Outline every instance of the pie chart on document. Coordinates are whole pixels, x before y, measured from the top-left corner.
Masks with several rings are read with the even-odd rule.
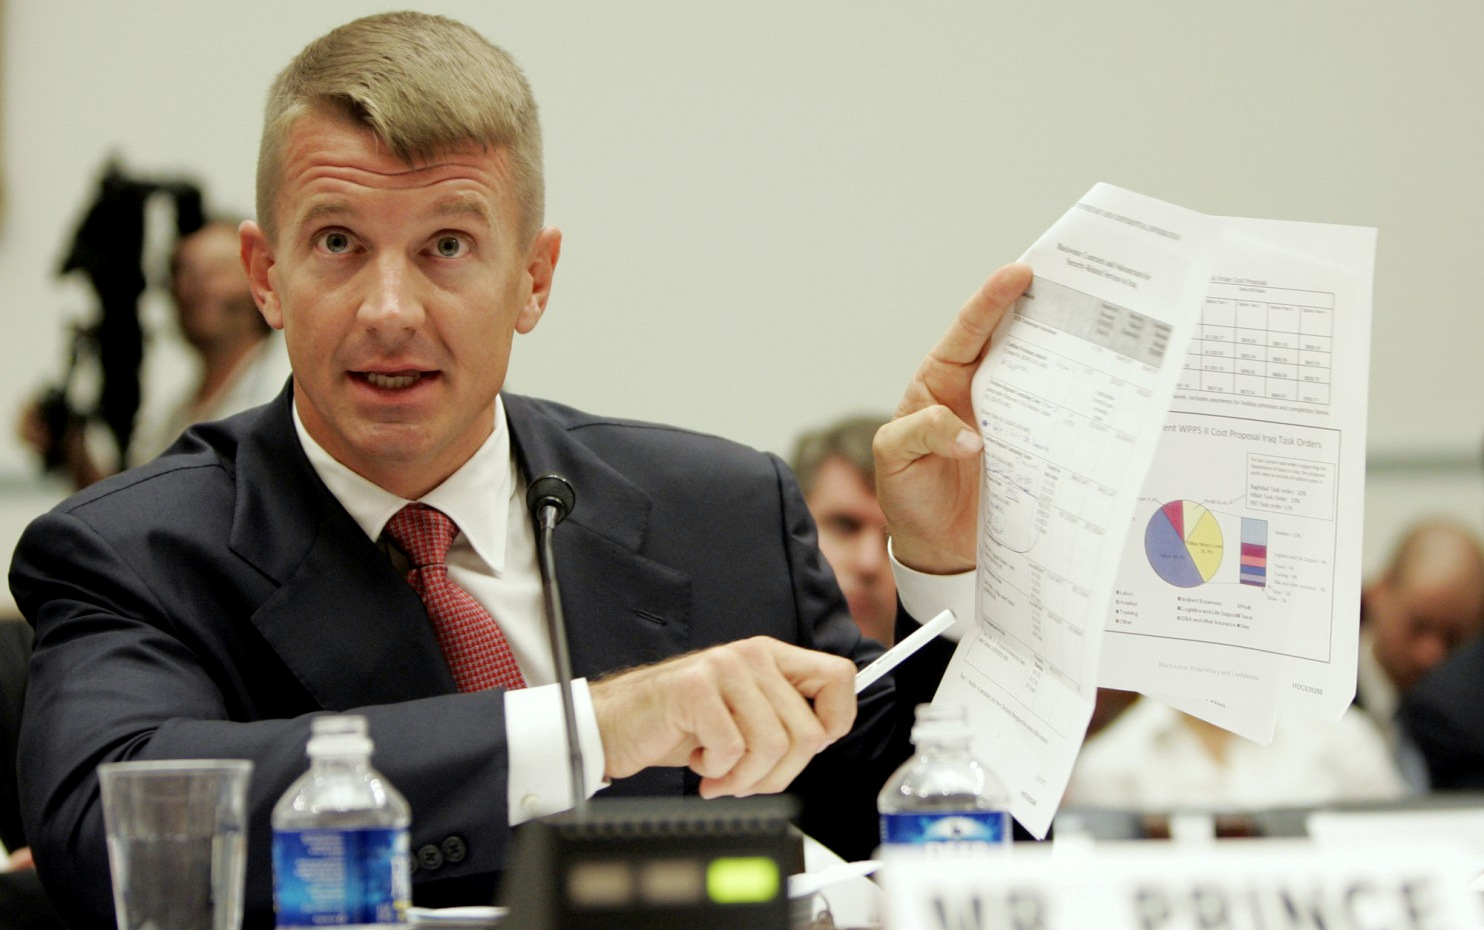
[[[1222,531],[1216,516],[1201,504],[1186,500],[1175,500],[1162,505],[1151,517],[1146,527],[1144,546],[1149,563],[1158,576],[1169,584],[1184,588],[1196,587],[1211,580],[1222,562],[1223,550]]]

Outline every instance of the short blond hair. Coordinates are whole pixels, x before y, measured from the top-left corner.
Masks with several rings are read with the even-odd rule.
[[[469,27],[446,17],[416,12],[395,12],[364,17],[339,27],[310,43],[276,78],[269,93],[257,169],[257,208],[259,222],[270,238],[276,237],[276,201],[282,181],[283,152],[295,120],[312,108],[329,106],[369,128],[396,157],[411,165],[430,159],[444,151],[471,143],[508,154],[508,168],[520,214],[522,240],[529,243],[542,224],[545,198],[538,110],[524,74],[509,55]]]

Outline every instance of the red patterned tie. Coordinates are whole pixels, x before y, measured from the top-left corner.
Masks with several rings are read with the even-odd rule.
[[[414,565],[406,578],[424,602],[441,647],[461,693],[497,688],[518,689],[526,685],[509,645],[495,620],[477,600],[449,579],[446,555],[459,530],[452,520],[436,508],[413,502],[395,514],[385,527],[385,532]]]

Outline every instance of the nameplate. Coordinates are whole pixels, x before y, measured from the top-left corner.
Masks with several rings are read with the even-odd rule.
[[[1481,930],[1484,914],[1470,885],[1479,864],[1457,845],[1357,845],[1342,850],[1295,840],[1252,839],[1183,844],[1153,841],[1088,845],[1073,849],[1023,843],[1005,854],[885,852],[881,879],[891,930],[1250,930]]]

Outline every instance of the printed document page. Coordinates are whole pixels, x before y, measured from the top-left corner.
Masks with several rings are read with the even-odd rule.
[[[1288,710],[1336,720],[1352,702],[1356,678],[1374,229],[1227,218],[1227,231],[1153,461],[1128,532],[1104,646],[1100,684],[1158,695],[1177,707],[1260,742],[1270,740],[1276,714]]]
[[[1030,289],[1003,322],[974,380],[974,410],[985,441],[978,561],[977,634],[963,638],[936,697],[966,704],[976,731],[975,751],[1007,785],[1013,817],[1037,837],[1046,835],[1079,748],[1094,704],[1104,629],[1124,543],[1214,267],[1224,224],[1214,218],[1100,183],[1065,215],[1023,256],[1036,273]]]

